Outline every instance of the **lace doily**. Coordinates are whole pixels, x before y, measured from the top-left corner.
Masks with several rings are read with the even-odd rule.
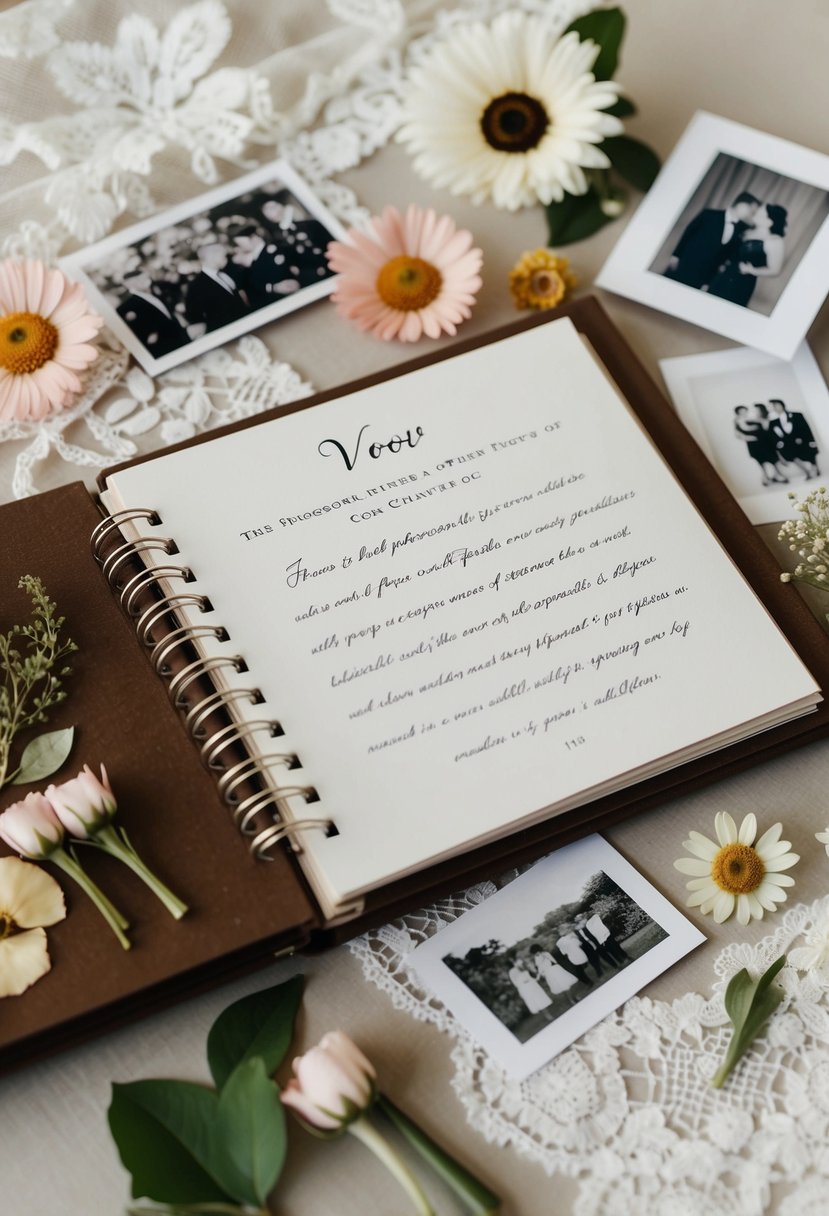
[[[788,909],[775,930],[756,945],[730,943],[714,963],[717,978],[710,998],[691,992],[670,1003],[635,997],[534,1075],[522,1082],[511,1080],[434,997],[419,988],[406,963],[417,945],[497,890],[489,882],[355,940],[350,949],[361,961],[365,977],[391,997],[394,1006],[443,1030],[453,1038],[454,1087],[470,1123],[493,1145],[510,1145],[551,1174],[563,1174],[579,1184],[573,1216],[760,1216],[776,1200],[781,1216],[826,1216],[829,1204],[829,898]],[[802,973],[787,964],[778,978],[787,996],[767,1027],[720,1091],[709,1087],[731,1034],[722,999],[731,976],[744,967],[757,976],[783,952],[797,965],[816,964]]]
[[[204,187],[284,155],[345,224],[361,224],[368,216],[352,191],[335,179],[388,144],[400,124],[405,67],[458,22],[489,18],[510,6],[540,12],[558,29],[596,5],[593,0],[309,0],[302,8],[306,42],[285,47],[278,6],[251,6],[242,0],[202,0],[162,11],[152,0],[140,0],[104,39],[91,2],[86,13],[77,0],[32,0],[0,15],[0,80],[11,103],[0,120],[0,165],[6,166],[0,200],[8,228],[0,242],[0,257],[55,258],[200,192]],[[41,428],[5,427],[0,440],[30,441],[16,459],[11,486],[16,497],[34,492],[34,465],[50,456],[80,467],[101,467],[137,453],[157,447],[307,393],[311,388],[283,362],[272,363],[263,343],[246,338],[233,355],[219,351],[153,382],[137,371],[111,387],[116,350],[110,342],[101,368],[75,406]],[[267,46],[272,53],[253,65],[239,66],[243,32],[246,48]],[[26,96],[53,110],[35,118],[22,111]],[[70,443],[65,432],[76,424],[87,429],[82,440]],[[289,82],[301,82],[290,95]]]

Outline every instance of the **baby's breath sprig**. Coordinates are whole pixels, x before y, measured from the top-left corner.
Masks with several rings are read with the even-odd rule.
[[[43,769],[48,751],[50,761],[56,758],[55,746],[34,748],[27,764],[26,754],[16,770],[9,772],[12,743],[20,732],[47,719],[47,711],[64,699],[63,678],[71,674],[71,667],[63,660],[78,648],[72,640],[61,636],[65,618],[57,615],[57,605],[50,600],[40,579],[31,575],[23,575],[17,585],[30,596],[33,615],[28,623],[13,626],[6,634],[0,634],[0,763],[0,788],[8,784],[36,778],[28,773],[29,768],[39,776],[49,775]]]
[[[793,579],[804,582],[821,590],[829,591],[829,500],[825,486],[811,491],[799,504],[795,492],[789,492],[789,498],[796,504],[797,518],[784,522],[778,533],[778,539],[787,542],[789,549],[801,559],[793,571],[781,574],[781,581],[788,582]]]

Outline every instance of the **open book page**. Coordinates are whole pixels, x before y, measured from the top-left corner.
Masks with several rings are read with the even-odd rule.
[[[330,905],[483,841],[803,712],[821,698],[813,679],[713,536],[567,318],[562,319],[332,401],[123,469],[109,477],[109,506],[153,506],[231,638],[204,649],[244,654],[249,673],[287,732],[278,749],[297,752],[321,802],[310,806],[291,798],[290,814],[331,817],[339,834],[307,831],[303,863]]]

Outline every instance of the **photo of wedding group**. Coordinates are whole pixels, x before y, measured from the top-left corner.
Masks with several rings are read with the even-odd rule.
[[[519,1040],[523,1043],[667,937],[666,932],[602,870],[590,875],[577,897],[550,909],[528,935],[507,942],[495,937],[460,956],[449,952],[442,960]]]
[[[276,163],[123,232],[64,260],[68,272],[84,279],[89,292],[115,332],[149,372],[158,373],[332,291],[334,276],[325,257],[328,243],[342,235],[342,228],[287,165]]]
[[[661,369],[677,412],[753,523],[776,523],[791,517],[795,510],[788,493],[803,494],[826,473],[826,455],[829,450],[829,391],[809,347],[804,343],[790,363],[756,351],[735,349],[661,360]]]
[[[596,834],[554,852],[438,930],[411,953],[409,966],[421,983],[449,1009],[479,1045],[498,1059],[512,1076],[523,1077],[535,1071],[703,940],[703,935],[606,841]]]
[[[819,188],[721,152],[692,192],[649,269],[672,280],[731,303],[769,315],[816,234],[829,215],[829,193]]]

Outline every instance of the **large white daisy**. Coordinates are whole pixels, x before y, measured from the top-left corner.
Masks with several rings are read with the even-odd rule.
[[[686,901],[688,906],[698,906],[703,914],[712,912],[716,922],[723,923],[736,909],[738,922],[746,926],[752,918],[762,919],[765,910],[774,911],[787,897],[785,888],[794,885],[794,879],[783,872],[799,862],[799,855],[791,852],[790,841],[781,840],[782,824],[777,822],[755,842],[757,822],[754,814],[746,814],[738,831],[735,821],[728,812],[719,812],[714,819],[718,844],[693,830],[682,846],[694,856],[675,860],[675,868],[692,877],[686,885],[692,893]]]
[[[560,201],[565,193],[582,194],[589,188],[584,169],[609,167],[610,161],[598,146],[604,138],[622,132],[620,120],[603,112],[618,100],[618,88],[611,81],[596,81],[591,69],[601,48],[573,32],[557,38],[544,18],[513,11],[501,14],[490,24],[461,25],[451,38],[437,45],[423,64],[412,69],[405,99],[405,120],[397,136],[414,156],[414,168],[436,187],[446,187],[454,194],[468,194],[477,203],[491,198],[496,206],[512,210],[534,203]]]

